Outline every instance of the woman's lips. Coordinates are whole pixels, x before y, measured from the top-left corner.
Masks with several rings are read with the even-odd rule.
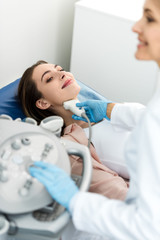
[[[139,38],[138,40],[139,40],[138,46],[137,47],[139,48],[147,46],[149,44],[147,42]]]
[[[141,41],[138,45],[138,48],[141,48],[147,46],[147,43],[143,43]]]
[[[62,89],[66,87],[72,83],[72,79],[67,79],[69,80],[66,80],[62,87]]]

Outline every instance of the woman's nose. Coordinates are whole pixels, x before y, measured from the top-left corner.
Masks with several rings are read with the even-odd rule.
[[[60,80],[62,80],[65,76],[64,72],[60,72]]]
[[[141,19],[135,23],[132,28],[132,31],[136,33],[141,33],[142,32],[141,23]]]
[[[66,76],[63,74],[61,78],[62,79]]]

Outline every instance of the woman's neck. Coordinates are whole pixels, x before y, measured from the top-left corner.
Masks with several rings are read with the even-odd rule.
[[[75,123],[82,127],[82,128],[86,128],[88,127],[88,123],[83,121],[74,120],[72,117],[73,113],[71,111],[67,110],[66,110],[62,107],[63,108],[59,108],[57,112],[56,110],[58,116],[62,117],[63,118],[65,127],[66,127],[74,123]]]
[[[66,127],[74,123],[75,123],[82,127],[83,128],[87,128],[88,127],[88,123],[84,121],[76,120],[75,121],[72,117],[73,113],[69,114],[68,115],[68,116],[64,118],[62,119],[64,119],[64,123]]]

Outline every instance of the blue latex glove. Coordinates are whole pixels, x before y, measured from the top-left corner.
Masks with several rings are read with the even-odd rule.
[[[89,100],[79,103],[76,104],[77,107],[83,107],[85,110],[86,114],[90,121],[91,122],[98,122],[105,118],[108,120],[110,120],[107,116],[106,114],[107,108],[108,103],[111,103],[111,101],[93,100]],[[78,117],[77,115],[72,115],[72,118],[76,120],[81,120],[87,122],[87,120],[86,119],[82,117]]]
[[[75,183],[66,172],[54,165],[44,162],[42,162],[38,161],[34,163],[35,167],[34,166],[29,168],[29,169],[31,176],[36,178],[44,185],[51,196],[54,199],[60,204],[69,210],[69,207],[70,201],[75,194],[79,192],[78,188]]]

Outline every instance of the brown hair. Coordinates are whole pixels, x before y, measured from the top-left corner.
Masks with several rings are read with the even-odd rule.
[[[43,110],[36,107],[36,101],[42,97],[43,97],[41,92],[38,90],[36,85],[34,81],[33,80],[32,75],[35,68],[36,67],[41,64],[47,64],[47,62],[42,60],[40,60],[27,69],[26,70],[22,76],[22,77],[19,84],[18,91],[18,97],[22,106],[24,112],[27,117],[29,117],[34,118],[39,124],[40,122],[40,121],[46,117],[53,115],[54,115],[53,111],[52,111],[49,109]]]

